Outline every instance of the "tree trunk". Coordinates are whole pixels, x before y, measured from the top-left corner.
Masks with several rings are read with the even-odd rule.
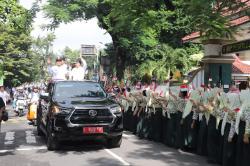
[[[119,42],[117,37],[116,36],[112,36],[114,48],[115,49],[116,65],[115,64],[116,68],[116,75],[118,79],[119,80],[120,80],[124,78],[124,73],[126,66],[126,50],[120,46],[118,42]]]

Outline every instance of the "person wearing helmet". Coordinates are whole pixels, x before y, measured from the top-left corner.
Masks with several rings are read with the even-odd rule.
[[[51,61],[49,58],[47,62],[49,66],[48,69],[49,74],[51,74],[52,78],[52,80],[67,80],[68,75],[68,71],[66,67],[63,65],[63,61],[62,57],[58,56],[56,59],[56,64],[55,66],[51,66]]]

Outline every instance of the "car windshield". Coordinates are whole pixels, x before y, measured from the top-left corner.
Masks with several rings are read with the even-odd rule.
[[[57,84],[54,92],[54,96],[57,98],[70,98],[87,97],[98,97],[102,98],[106,96],[106,94],[103,89],[98,83],[82,82],[61,82]]]

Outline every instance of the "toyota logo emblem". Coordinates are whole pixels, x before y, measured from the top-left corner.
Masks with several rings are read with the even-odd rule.
[[[89,110],[89,114],[91,117],[95,117],[97,115],[97,111],[95,110]]]

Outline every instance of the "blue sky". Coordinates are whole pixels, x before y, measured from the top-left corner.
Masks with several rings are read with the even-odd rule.
[[[95,18],[88,21],[78,21],[67,24],[61,24],[55,31],[56,39],[53,44],[53,48],[54,52],[59,53],[67,46],[74,49],[80,49],[80,45],[83,44],[93,44],[97,46],[97,48],[101,48],[104,47],[102,43],[108,43],[112,42],[112,40],[109,34],[104,30],[98,27],[97,22],[98,22],[96,18]],[[34,29],[32,32],[32,36],[36,37],[39,36],[47,36],[45,35],[50,32],[47,31],[42,31],[40,27],[41,25],[49,23],[49,20],[44,18],[43,12],[39,12],[35,21],[33,25]],[[24,7],[28,9],[31,7],[33,0],[20,0],[20,2]]]

